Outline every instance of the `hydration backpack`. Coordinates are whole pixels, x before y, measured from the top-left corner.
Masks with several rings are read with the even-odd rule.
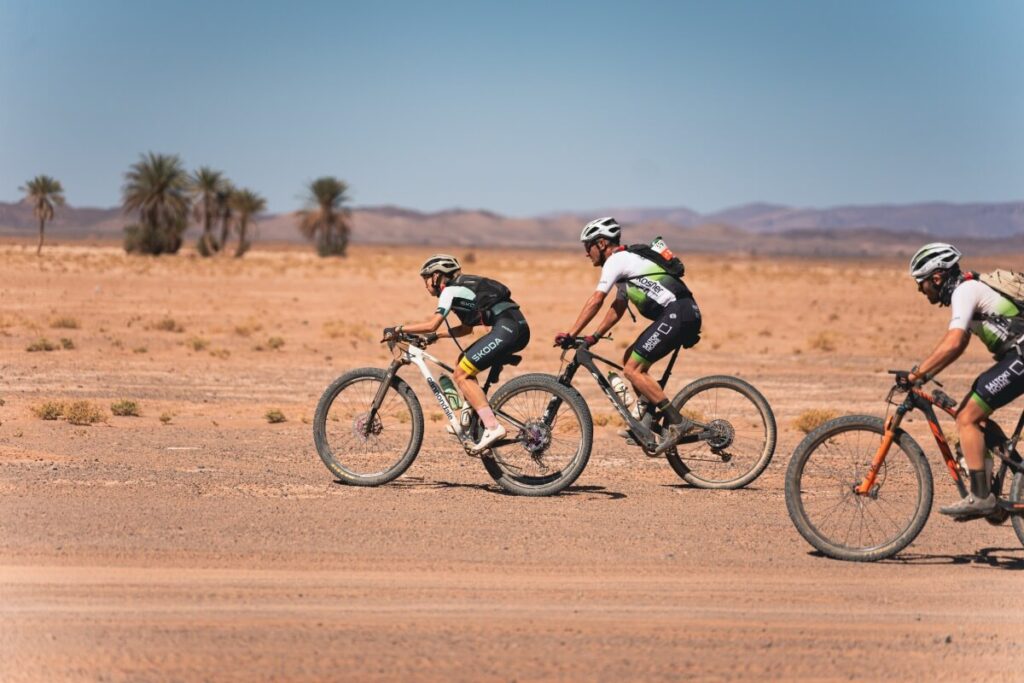
[[[1024,312],[1024,273],[1002,269],[997,269],[988,273],[974,274],[973,279],[977,279],[1013,302],[1019,311]]]
[[[449,286],[454,285],[465,287],[474,292],[476,296],[472,303],[473,311],[458,311],[460,319],[464,320],[462,313],[470,314],[474,312],[478,315],[477,319],[485,324],[491,324],[493,320],[492,309],[503,302],[511,302],[511,292],[509,288],[500,282],[489,278],[473,275],[461,275],[449,282]]]
[[[655,263],[667,274],[680,279],[684,276],[685,268],[683,262],[669,251],[660,237],[650,244],[640,243],[627,246],[627,250]],[[654,249],[656,244],[661,249]]]

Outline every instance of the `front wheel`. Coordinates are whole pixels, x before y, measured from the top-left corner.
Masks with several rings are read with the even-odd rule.
[[[1014,476],[1007,499],[1012,503],[1018,506],[1024,506],[1024,472],[1017,472]],[[1011,513],[1011,523],[1018,538],[1022,545],[1024,545],[1024,509],[1017,508],[1017,512]]]
[[[424,423],[421,407],[413,391],[405,381],[394,376],[387,388],[379,409],[371,416],[373,402],[387,375],[383,369],[361,368],[342,375],[326,389],[317,406],[313,421],[314,441],[319,455],[330,471],[345,483],[360,486],[376,486],[393,480],[406,471],[417,455],[422,442]]]
[[[765,398],[749,383],[731,376],[710,376],[696,380],[682,389],[672,401],[683,417],[701,424],[701,439],[689,442],[685,440],[666,453],[669,464],[678,475],[693,486],[708,489],[735,489],[743,487],[758,477],[769,464],[774,453],[777,434],[774,416]]]
[[[866,495],[855,492],[871,464],[885,432],[883,419],[861,415],[836,418],[810,432],[795,450],[786,474],[785,495],[789,515],[800,534],[814,547],[829,557],[851,561],[874,561],[892,557],[912,542],[922,530],[931,509],[933,490],[932,476],[923,452],[911,436],[901,430],[892,443],[871,490]]]
[[[492,478],[504,489],[515,494],[529,496],[546,496],[560,492],[576,480],[587,464],[592,449],[593,431],[591,416],[584,400],[575,389],[562,385],[552,376],[541,374],[527,374],[512,379],[497,390],[491,401],[491,407],[508,432],[504,445],[492,449],[483,456],[483,464]]]

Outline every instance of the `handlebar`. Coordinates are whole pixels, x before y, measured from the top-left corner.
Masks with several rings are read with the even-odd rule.
[[[422,349],[437,341],[438,335],[431,333],[426,335],[409,333],[403,332],[388,338],[382,338],[379,343],[387,343],[389,350],[393,350],[396,345],[400,343],[405,343],[410,344]]]

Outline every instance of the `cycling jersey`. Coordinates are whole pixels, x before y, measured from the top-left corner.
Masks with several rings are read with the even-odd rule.
[[[1013,302],[978,280],[966,279],[954,289],[950,302],[951,310],[951,320],[948,328],[966,330],[976,335],[995,356],[1002,357],[1008,348],[1009,344],[1021,334],[1011,322],[1020,312]]]
[[[463,325],[475,326],[481,324],[491,326],[498,314],[519,306],[510,299],[510,290],[500,282],[479,276],[461,275],[449,282],[440,293],[436,312],[445,317],[453,311]]]
[[[614,285],[617,289],[616,299],[631,301],[643,317],[653,320],[659,318],[668,304],[681,299],[692,298],[692,294],[681,280],[667,273],[657,264],[637,254],[623,249],[612,254],[605,260],[596,290],[607,294]]]

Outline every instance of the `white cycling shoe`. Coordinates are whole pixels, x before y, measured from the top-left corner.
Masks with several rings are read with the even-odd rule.
[[[491,445],[505,436],[507,432],[503,425],[499,423],[496,427],[485,429],[479,441],[471,447],[474,453],[480,453],[488,449]]]

